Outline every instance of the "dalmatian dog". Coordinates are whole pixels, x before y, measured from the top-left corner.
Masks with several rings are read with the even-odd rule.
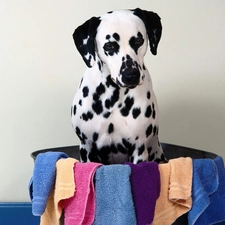
[[[158,137],[159,126],[158,123],[158,110],[156,98],[152,88],[152,82],[148,71],[144,63],[144,59],[148,46],[149,39],[150,49],[153,55],[157,55],[157,47],[161,37],[162,28],[160,17],[155,13],[137,8],[133,10],[120,10],[109,12],[99,17],[93,17],[77,28],[73,35],[74,41],[77,48],[88,68],[84,74],[76,94],[73,101],[71,113],[73,127],[80,140],[80,150],[81,162],[99,162],[105,164],[110,164],[130,162],[137,163],[144,161],[148,161],[165,162],[164,154],[159,142]]]

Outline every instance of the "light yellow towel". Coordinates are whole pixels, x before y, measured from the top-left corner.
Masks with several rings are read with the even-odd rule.
[[[161,187],[160,196],[156,203],[155,214],[154,219],[152,225],[171,225],[176,219],[190,210],[192,205],[191,191],[192,187],[192,159],[188,157],[185,158],[181,157],[180,158],[172,159],[166,164],[159,164],[160,177],[161,181]]]
[[[74,172],[73,168],[75,163],[79,161],[73,158],[68,158],[66,159],[61,159],[57,161],[56,166],[56,178],[54,191],[53,189],[48,200],[46,209],[43,215],[41,216],[41,220],[40,225],[59,225],[59,220],[61,216],[63,208],[64,208],[63,203],[61,200],[69,198],[73,196],[74,196],[75,189]]]

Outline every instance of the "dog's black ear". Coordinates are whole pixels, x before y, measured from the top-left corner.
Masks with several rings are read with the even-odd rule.
[[[95,63],[96,59],[95,46],[95,39],[97,31],[97,29],[101,21],[100,19],[96,17],[92,17],[92,18],[88,20],[83,24],[76,28],[73,34],[73,38],[76,46],[83,59],[88,67],[92,67]]]
[[[161,37],[162,32],[162,28],[161,19],[156,13],[150,11],[142,10],[138,8],[137,8],[132,11],[134,11],[134,15],[138,16],[144,23],[146,28],[150,43],[150,49],[153,55],[156,55],[157,53],[157,47]]]

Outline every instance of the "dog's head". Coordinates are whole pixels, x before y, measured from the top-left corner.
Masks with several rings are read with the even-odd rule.
[[[98,57],[101,62],[107,66],[110,72],[112,80],[117,83],[121,87],[133,88],[142,84],[145,76],[143,71],[145,70],[143,58],[147,50],[148,42],[149,38],[150,48],[153,55],[157,55],[157,47],[161,37],[162,29],[160,18],[156,13],[143,10],[138,8],[134,10],[120,10],[107,13],[99,17],[93,17],[77,28],[73,35],[76,47],[82,56],[85,62],[88,67],[93,67]]]

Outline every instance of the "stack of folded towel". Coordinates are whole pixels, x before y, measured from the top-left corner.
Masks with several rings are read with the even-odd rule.
[[[188,212],[188,225],[207,225],[225,221],[225,172],[223,159],[219,156],[214,159],[197,159],[193,160],[189,157],[172,159],[166,164],[157,164],[154,162],[142,162],[138,164],[127,163],[124,165],[104,165],[97,163],[80,163],[77,159],[69,158],[65,153],[59,152],[46,152],[38,155],[36,159],[32,178],[29,184],[29,191],[32,204],[32,211],[34,215],[41,216],[41,225],[59,225],[64,211],[64,224],[67,225],[123,225],[170,225],[183,214]]]

